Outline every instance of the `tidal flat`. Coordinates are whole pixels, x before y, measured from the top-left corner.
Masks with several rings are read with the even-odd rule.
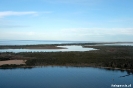
[[[13,60],[24,60],[25,62],[25,64],[18,64],[20,65],[13,63],[15,64],[4,64],[0,65],[1,68],[8,67],[26,67],[43,66],[72,66],[87,67],[85,66],[98,67],[111,68],[115,69],[116,68],[129,70],[133,70],[133,46],[115,46],[111,45],[105,46],[97,44],[78,44],[85,48],[93,48],[98,50],[85,51],[83,52],[77,51],[61,52],[63,51],[57,52],[21,52],[17,53],[11,52],[0,52],[0,62],[4,61]],[[15,49],[18,48],[29,48],[27,49],[40,48],[38,49],[44,48],[48,49],[57,48],[58,50],[58,47],[56,47],[60,44],[54,44],[56,45],[51,44],[53,45],[18,45],[4,46],[0,46],[0,49],[11,48]],[[64,44],[64,48],[65,46],[67,44]],[[62,49],[60,46],[59,48]],[[62,43],[61,45],[63,45]],[[71,45],[73,45],[72,43]]]

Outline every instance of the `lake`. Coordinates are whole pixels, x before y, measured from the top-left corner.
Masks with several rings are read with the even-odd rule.
[[[126,85],[124,84],[130,85],[130,83],[133,87],[133,72],[116,70],[111,70],[99,68],[85,67],[67,67],[63,66],[61,67],[57,66],[51,67],[53,66],[47,66],[45,67],[38,67],[26,69],[21,68],[15,69],[0,69],[0,88],[111,88],[112,83],[113,84],[122,85]]]
[[[59,47],[63,47],[68,49],[0,49],[0,52],[12,52],[16,53],[23,52],[62,52],[75,51],[87,51],[96,50],[98,49],[90,48],[84,48],[81,46],[73,45],[69,45],[71,46],[57,46]]]

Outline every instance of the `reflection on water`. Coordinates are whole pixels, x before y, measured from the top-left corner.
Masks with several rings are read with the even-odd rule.
[[[16,52],[14,53],[23,52],[58,52],[63,51],[61,52],[68,51],[84,51],[97,50],[93,48],[83,48],[82,46],[78,46],[75,45],[71,46],[57,46],[60,47],[64,47],[68,49],[0,49],[0,52]]]
[[[127,75],[121,76],[119,77],[124,77],[128,76],[133,75],[133,74],[129,74]]]
[[[30,69],[5,69],[7,70],[0,69],[0,88],[111,88],[111,84],[132,84],[133,79],[133,75],[131,75],[124,77],[120,78],[120,76],[123,76],[128,73],[126,71],[114,70],[110,70],[102,69],[87,67],[56,67],[49,66],[45,67],[38,67]]]
[[[127,76],[131,76],[132,75],[133,76],[133,71],[132,70],[121,70],[119,69],[119,70],[116,69],[106,68],[105,70],[108,70],[108,71],[115,71],[116,73],[117,71],[121,71],[122,73],[125,73],[124,75],[119,76],[121,78],[121,77],[127,77]],[[126,73],[125,72],[126,72]]]
[[[35,67],[1,67],[0,70],[7,70],[11,69],[9,70],[21,69],[29,69],[29,70]]]
[[[127,71],[127,74],[122,76],[119,77],[125,77],[133,75],[133,71]]]

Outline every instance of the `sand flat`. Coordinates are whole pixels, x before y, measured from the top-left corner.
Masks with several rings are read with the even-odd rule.
[[[5,61],[0,61],[0,65],[2,65],[9,64],[7,65],[15,64],[16,65],[25,64],[25,60],[9,60]]]

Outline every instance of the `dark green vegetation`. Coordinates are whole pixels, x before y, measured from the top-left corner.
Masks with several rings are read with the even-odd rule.
[[[11,64],[12,65],[4,64],[6,65],[1,65],[0,68],[16,68],[24,66],[25,65],[21,65]]]
[[[19,65],[13,64],[10,65],[6,64],[5,65],[1,65],[0,68],[1,69],[11,69],[20,68],[27,69],[31,69],[33,67],[22,65],[24,64]]]
[[[20,58],[17,57],[21,57],[21,59],[22,59],[27,60],[26,62],[26,66],[41,66],[52,65],[69,66],[86,66],[103,67],[119,68],[124,69],[133,69],[133,46],[83,46],[85,47],[89,47],[99,49],[99,50],[90,51],[82,52],[32,52],[14,53],[0,53],[0,59],[4,54],[7,58],[8,57],[12,58],[14,56],[18,59],[20,59]],[[2,59],[3,61],[3,58]]]
[[[8,57],[0,57],[0,61],[10,60],[10,58]]]

